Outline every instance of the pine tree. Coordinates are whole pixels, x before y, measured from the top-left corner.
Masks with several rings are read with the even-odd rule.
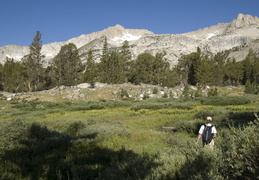
[[[123,61],[122,56],[120,56],[115,52],[111,52],[108,57],[108,62],[109,62],[107,67],[108,67],[107,73],[107,77],[109,77],[107,83],[114,84],[122,83],[123,82],[125,78],[124,74]]]
[[[197,82],[195,76],[195,69],[198,69],[194,66],[198,66],[197,65],[198,60],[200,60],[202,54],[201,53],[201,49],[198,47],[196,52],[194,52],[188,55],[183,55],[179,60],[177,67],[177,71],[180,76],[180,79],[178,80],[182,81],[187,82],[187,83],[192,85],[196,85]]]
[[[43,71],[42,58],[44,58],[44,55],[41,54],[42,44],[40,31],[37,31],[32,43],[31,42],[30,49],[30,53],[22,58],[23,66],[24,67],[26,76],[28,89],[29,91],[38,90],[42,89],[44,86],[43,82],[42,82],[44,78],[43,77]]]
[[[255,83],[259,84],[259,57],[257,57],[254,62],[252,69],[254,82],[257,82]]]
[[[231,59],[233,60],[228,59],[224,67],[225,73],[226,82],[231,85],[239,85],[243,77],[243,65],[239,62],[235,62],[237,61],[235,59]]]
[[[86,65],[86,68],[84,74],[84,78],[85,82],[86,82],[90,83],[92,88],[95,86],[95,83],[97,79],[97,70],[95,62],[93,58],[93,53],[91,49],[90,51],[89,49],[88,54]]]
[[[165,54],[166,53],[157,53],[154,60],[153,71],[153,84],[161,85],[165,85],[165,84],[169,85],[169,83],[167,79],[171,79],[172,81],[172,76],[170,76],[170,67],[169,63],[164,60]]]
[[[251,66],[249,70],[251,70],[251,73],[250,80],[253,84],[255,81],[258,85],[259,83],[259,58],[255,52],[251,49],[250,49],[248,54],[246,58],[250,60],[251,64],[250,66]],[[244,69],[246,70],[245,66]]]
[[[219,86],[223,85],[224,77],[224,60],[222,59],[219,60],[212,64],[213,83],[214,85]]]
[[[81,76],[83,70],[83,66],[81,60],[79,56],[78,50],[75,44],[71,43],[68,44],[63,46],[62,45],[60,52],[55,56],[53,60],[52,67],[53,76],[55,84],[59,86],[62,85],[73,85],[79,82],[80,82]]]
[[[25,86],[23,77],[23,69],[22,65],[18,62],[14,62],[14,60],[9,58],[7,58],[6,61],[3,66],[2,73],[2,78],[3,78],[2,82],[4,90],[10,92],[20,92],[25,90]]]
[[[121,46],[122,51],[121,52],[123,56],[123,57],[125,60],[125,62],[127,62],[131,60],[131,55],[129,42],[126,40],[125,42],[124,40],[122,47]]]
[[[122,59],[123,57],[122,61],[123,75],[125,78],[124,82],[128,82],[128,78],[130,69],[130,66],[131,62],[130,64],[131,57],[130,46],[128,41],[124,41],[124,42],[121,48],[122,50],[121,49]]]
[[[243,80],[242,79],[243,83],[244,84],[248,84],[245,82],[249,81],[250,82],[254,81],[252,79],[252,72],[253,74],[252,69],[252,65],[253,67],[251,60],[249,56],[248,55],[242,63],[244,67],[244,71]]]
[[[175,67],[171,69],[168,66],[168,68],[165,72],[164,77],[162,77],[162,84],[160,85],[170,87],[175,87],[179,82],[179,74],[177,72]]]
[[[212,67],[213,63],[212,62],[208,57],[209,56],[205,56],[198,60],[197,61],[195,68],[195,78],[198,84],[202,86],[208,85],[212,85],[213,83],[213,74]]]
[[[155,57],[148,53],[143,53],[139,55],[138,56],[132,67],[132,71],[130,73],[130,81],[135,84],[144,83],[151,84],[153,83],[154,67],[154,61]]]
[[[3,89],[3,66],[0,62],[0,91],[4,90]]]
[[[109,63],[108,56],[109,58],[108,44],[106,36],[104,39],[103,50],[102,48],[102,53],[101,57],[100,62],[98,65],[98,71],[100,75],[100,82],[106,83],[105,82],[109,81],[109,77],[107,76],[109,71]]]

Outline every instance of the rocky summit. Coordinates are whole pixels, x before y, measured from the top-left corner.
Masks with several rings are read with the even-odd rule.
[[[249,15],[239,14],[236,19],[229,23],[220,23],[216,25],[195,31],[182,34],[154,34],[153,32],[143,29],[126,29],[120,25],[116,25],[100,31],[82,35],[63,42],[55,42],[42,45],[42,53],[45,57],[44,62],[48,65],[60,50],[61,46],[70,43],[74,43],[78,48],[83,61],[85,61],[88,50],[92,49],[96,60],[98,61],[102,52],[103,45],[105,37],[107,37],[108,47],[114,49],[121,47],[123,42],[127,40],[131,47],[131,52],[134,60],[139,54],[146,52],[153,54],[165,52],[167,61],[172,65],[176,65],[178,63],[178,59],[184,54],[188,54],[196,51],[197,47],[201,47],[201,51],[210,55],[227,50],[230,51],[229,58],[234,58],[238,61],[243,60],[248,53],[249,49],[253,49],[255,52],[259,52],[259,18]],[[7,57],[12,58],[16,61],[20,61],[23,56],[29,54],[29,47],[25,46],[9,45],[0,48],[0,63],[4,63],[6,58]]]

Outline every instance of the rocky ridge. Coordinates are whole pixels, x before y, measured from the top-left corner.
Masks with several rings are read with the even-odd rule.
[[[195,31],[182,34],[154,34],[153,32],[143,29],[126,29],[120,25],[108,28],[102,31],[94,32],[90,34],[85,34],[68,40],[63,42],[56,42],[43,45],[42,49],[42,53],[46,56],[44,60],[46,64],[50,63],[53,58],[59,51],[62,46],[69,43],[74,43],[78,48],[83,61],[88,57],[86,57],[88,49],[92,49],[97,61],[101,55],[104,39],[106,37],[110,48],[120,48],[124,40],[128,40],[131,46],[131,51],[134,59],[138,54],[146,52],[153,54],[164,52],[167,53],[165,57],[170,64],[173,65],[177,64],[181,55],[190,53],[196,51],[197,47],[201,48],[203,52],[210,54],[232,49],[236,47],[246,47],[244,48],[240,48],[239,54],[236,50],[230,53],[229,57],[235,57],[237,61],[244,59],[248,52],[247,49],[251,48],[257,53],[259,49],[257,42],[259,38],[259,18],[250,16],[250,15],[239,14],[236,19],[229,23],[222,23],[209,27]],[[25,55],[29,53],[29,47],[13,45],[7,45],[9,46],[0,47],[0,63],[4,62],[6,57],[14,58],[17,62]]]

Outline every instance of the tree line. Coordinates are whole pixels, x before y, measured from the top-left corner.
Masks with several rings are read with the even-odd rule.
[[[211,57],[202,53],[198,46],[196,52],[181,56],[176,66],[171,67],[165,58],[165,53],[157,53],[155,56],[148,53],[139,54],[136,59],[133,59],[130,50],[130,46],[128,41],[124,41],[123,45],[117,50],[112,50],[108,48],[107,40],[105,37],[101,57],[99,62],[97,62],[91,49],[87,53],[87,58],[86,63],[82,63],[78,50],[75,44],[71,43],[62,46],[58,54],[53,59],[50,65],[46,67],[43,66],[43,60],[44,56],[41,52],[42,47],[41,34],[38,30],[29,48],[29,54],[23,57],[20,62],[16,62],[11,58],[6,58],[5,63],[0,65],[0,90],[11,92],[23,92],[44,90],[63,85],[70,86],[85,82],[90,83],[93,88],[97,82],[112,84],[130,83],[137,84],[143,83],[171,87],[177,86],[180,82],[189,85],[199,86],[203,87],[207,85],[213,86],[240,85],[245,85],[247,93],[259,93],[259,58],[256,53],[250,50],[246,58],[242,61],[238,62],[233,58],[231,59],[227,58],[227,52],[221,52]]]

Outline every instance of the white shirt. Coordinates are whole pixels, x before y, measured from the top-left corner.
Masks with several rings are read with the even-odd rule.
[[[202,134],[204,130],[205,126],[203,125],[200,127],[199,134]],[[215,125],[214,127],[213,125],[211,133],[214,134],[218,133],[217,132],[216,127],[215,129]],[[208,126],[212,126],[212,124],[208,123],[209,124],[205,124]]]

